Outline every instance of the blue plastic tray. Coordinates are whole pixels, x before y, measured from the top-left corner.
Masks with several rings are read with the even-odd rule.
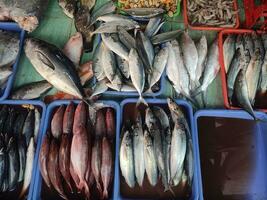
[[[256,160],[256,168],[254,173],[254,177],[252,178],[250,191],[247,192],[252,196],[248,199],[267,199],[267,181],[266,177],[267,161],[267,144],[266,146],[267,140],[267,126],[266,122],[258,122],[255,125],[255,129],[256,155],[255,154]],[[195,146],[198,148],[199,146],[198,141],[198,119],[202,117],[212,117],[227,118],[240,119],[249,120],[253,120],[251,116],[247,112],[239,110],[201,110],[196,112],[194,118],[196,138],[197,145]],[[196,148],[197,156],[197,160],[199,167],[198,172],[199,170],[199,182],[198,182],[200,190],[199,189],[200,200],[204,200],[203,189],[201,170],[200,161],[200,154],[199,149]],[[267,119],[267,114],[260,112],[255,112],[257,118],[266,121]]]
[[[17,106],[27,104],[33,105],[39,107],[41,112],[41,118],[39,131],[38,138],[38,142],[37,147],[40,142],[41,138],[42,130],[44,122],[46,110],[46,107],[44,103],[40,101],[34,100],[4,100],[0,102],[0,105],[6,105],[13,106],[11,105]],[[35,170],[36,162],[38,162],[38,158],[37,149],[36,150],[34,160],[34,165],[32,173],[31,181],[30,186],[28,193],[27,199],[30,200],[32,199],[33,188],[34,186]]]
[[[71,101],[69,100],[58,100],[60,101],[55,101],[52,103],[47,107],[47,111],[45,116],[45,120],[43,128],[40,139],[38,143],[37,152],[37,158],[39,157],[39,154],[42,142],[46,133],[46,132],[50,125],[51,119],[54,109],[60,106],[61,105],[68,105]],[[41,174],[40,173],[39,164],[38,159],[37,159],[35,165],[36,170],[34,183],[33,194],[33,200],[40,199],[41,199],[41,195],[42,183],[43,183]],[[120,109],[119,104],[113,101],[100,101],[98,102],[103,103],[109,106],[115,110],[116,114],[116,143],[117,145],[119,141],[120,127]],[[115,156],[115,161],[114,166],[118,165],[118,152],[116,149]],[[115,200],[115,191],[113,188],[113,198],[109,198]],[[74,100],[76,101],[72,101],[73,102],[77,105],[80,101],[78,100]],[[114,178],[114,189],[116,184],[116,180]],[[114,177],[116,177],[116,174],[114,174]]]
[[[198,146],[197,148],[198,142],[196,141],[197,137],[195,131],[193,117],[193,110],[190,104],[189,105],[186,101],[180,100],[176,100],[177,104],[181,106],[184,110],[188,122],[191,130],[193,143],[193,149],[195,161],[195,165],[192,189],[192,192],[191,197],[188,198],[188,200],[197,200],[199,197],[199,191],[198,186],[199,188],[198,182],[199,174],[198,176],[199,170],[199,164],[197,156],[198,156],[197,149],[198,151]],[[115,191],[116,195],[113,197],[117,197],[114,199],[123,200],[129,199],[122,196],[121,197],[120,190],[120,172],[119,161],[117,167],[116,165],[115,179],[115,183],[117,183],[115,186]],[[123,120],[123,116],[125,107],[130,104],[134,104],[139,100],[137,99],[127,99],[121,102],[121,125],[122,127]],[[167,100],[161,99],[146,99],[146,102],[150,105],[155,105],[167,107]],[[120,142],[117,142],[116,149],[117,153],[119,150]]]
[[[7,82],[6,87],[5,89],[0,91],[0,100],[4,100],[4,99],[8,98],[9,95],[12,88],[12,87],[17,70],[19,63],[19,61],[23,45],[25,33],[25,31],[21,29],[18,25],[19,24],[8,22],[1,22],[0,25],[0,30],[13,31],[20,33],[20,46],[19,53],[17,57],[16,61],[12,68],[13,72],[10,76]]]

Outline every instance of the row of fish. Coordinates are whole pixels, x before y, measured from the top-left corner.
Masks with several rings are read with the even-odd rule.
[[[234,11],[234,1],[232,0],[215,0],[211,1],[207,0],[201,0],[197,1],[193,0],[187,0],[187,12],[190,24],[192,25],[201,26],[205,26],[226,27],[232,27],[236,26],[237,22],[237,17],[238,11]]]
[[[19,46],[20,42],[19,38],[19,34],[14,32],[9,32],[0,30],[0,88],[4,88],[9,77],[12,73],[12,66],[15,62],[17,58],[19,51]]]
[[[44,1],[42,0],[26,0],[28,1],[14,0],[10,1],[4,0],[0,0],[0,21],[8,21],[12,20],[18,23],[21,28],[25,30],[30,32],[36,29],[40,23],[40,19],[43,15],[43,14],[46,9],[49,2],[49,0]]]
[[[115,134],[115,121],[114,110],[110,107],[98,109],[96,113],[95,108],[87,108],[84,102],[80,102],[76,108],[72,102],[66,107],[63,105],[56,109],[51,121],[51,128],[44,137],[39,156],[39,164],[42,177],[48,188],[53,189],[64,199],[70,199],[79,194],[81,198],[88,199],[108,199],[110,187],[113,181],[113,154]]]
[[[255,114],[254,116],[252,105],[254,107],[258,92],[259,96],[266,94],[267,90],[267,78],[266,74],[267,68],[267,34],[258,34],[255,32],[251,33],[234,35],[228,35],[225,40],[223,46],[224,65],[227,76],[227,82],[228,96],[230,103],[235,101],[247,111],[256,119]]]
[[[216,77],[218,73],[220,68],[219,61],[219,52],[218,47],[217,40],[213,41],[213,42],[209,48],[208,47],[207,39],[204,35],[195,43],[192,39],[187,32],[183,32],[179,40],[173,40],[165,45],[168,47],[169,54],[167,63],[166,68],[166,73],[168,78],[176,92],[178,94],[188,99],[197,106],[202,105],[195,100],[195,96],[205,91],[212,82]]]
[[[191,186],[192,182],[194,167],[194,163],[191,132],[184,114],[181,107],[172,100],[168,99],[168,104],[171,120],[165,110],[160,107],[156,106],[147,107],[145,111],[144,121],[141,115],[137,110],[135,120],[131,123],[129,122],[125,124],[122,130],[122,136],[120,148],[120,165],[121,173],[129,187],[134,188],[137,182],[140,187],[144,186],[143,184],[145,173],[151,186],[156,186],[161,176],[164,191],[170,191],[174,194],[171,188],[180,185],[187,186],[185,185]]]
[[[27,194],[28,188],[29,188],[32,176],[34,156],[37,143],[41,117],[38,108],[33,108],[35,107],[26,105],[24,108],[20,106],[15,107],[11,106],[3,105],[0,111],[0,133],[1,131],[0,140],[0,192],[1,190],[0,196],[4,197],[5,192],[10,192],[15,190],[20,191],[18,198],[24,198]]]

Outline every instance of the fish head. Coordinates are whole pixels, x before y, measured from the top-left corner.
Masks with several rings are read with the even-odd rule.
[[[49,49],[48,48],[46,44],[42,41],[36,38],[27,38],[24,43],[24,45],[25,43],[24,48],[26,55],[30,58],[35,55],[35,54],[39,52],[40,53],[45,55],[46,54],[47,54]]]

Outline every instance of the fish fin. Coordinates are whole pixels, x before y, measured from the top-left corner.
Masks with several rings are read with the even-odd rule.
[[[102,188],[100,182],[99,184],[99,180],[95,183],[97,184],[97,188],[100,194],[102,194]]]
[[[107,189],[104,189],[102,197],[102,199],[108,199],[108,193]]]
[[[191,92],[191,96],[193,96],[193,97],[198,95],[199,94],[203,92],[203,90],[201,86],[195,89],[195,90]]]
[[[82,189],[84,189],[85,195],[87,198],[90,198],[90,191],[88,186],[85,180],[81,180],[79,184],[78,189],[82,191]]]
[[[170,186],[168,186],[168,187],[164,189],[164,192],[170,191],[170,193],[174,196],[172,197],[176,197],[176,196],[174,192]]]
[[[143,105],[148,106],[147,102],[145,100],[142,96],[140,96],[136,104],[136,107],[139,107],[140,104],[145,104]]]
[[[43,53],[38,51],[38,58],[50,68],[50,69],[55,70],[55,68],[53,64]]]

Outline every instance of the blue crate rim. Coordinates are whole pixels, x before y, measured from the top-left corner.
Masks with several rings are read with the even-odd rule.
[[[198,132],[198,118],[203,117],[214,117],[227,118],[231,118],[240,119],[249,120],[253,121],[253,119],[246,111],[240,110],[234,110],[216,109],[213,109],[209,110],[201,110],[197,111],[194,115],[195,133],[197,145],[197,150],[198,156],[197,154],[198,163],[200,163],[200,157]],[[203,186],[201,170],[201,165],[199,165],[199,182],[198,180],[199,188],[199,196],[200,200],[202,200],[204,199],[203,190]],[[267,119],[267,114],[259,111],[255,111],[257,112],[254,112],[256,116],[257,117],[261,119]]]
[[[12,73],[8,79],[6,86],[3,90],[3,94],[0,98],[0,101],[8,98],[9,95],[13,85],[17,71],[18,71],[19,63],[23,47],[24,40],[25,36],[25,31],[20,28],[17,23],[11,22],[1,22],[0,25],[0,30],[13,31],[18,32],[20,35],[20,40],[19,51],[15,62],[12,67]]]
[[[191,134],[192,132],[193,145],[194,159],[195,159],[194,163],[194,168],[193,185],[195,189],[193,197],[193,190],[192,193],[191,198],[195,199],[193,200],[198,200],[200,195],[199,194],[199,184],[198,184],[200,165],[198,157],[198,142],[196,141],[197,137],[197,135],[195,131],[196,130],[194,124],[193,109],[191,105],[187,101],[178,99],[175,99],[175,102],[186,109],[186,114],[189,120],[190,124]],[[138,100],[138,98],[129,98],[124,100],[120,102],[121,110],[121,127],[122,125],[122,118],[124,106],[130,103],[136,103]],[[167,104],[167,99],[159,99],[147,98],[145,99],[148,104]],[[119,164],[118,162],[117,172],[118,178],[117,176],[118,182],[117,183],[116,193],[118,194],[117,199],[122,199],[120,195],[120,191],[119,170]],[[119,150],[120,142],[120,140],[115,147]],[[123,198],[125,200],[129,198]]]
[[[46,110],[45,120],[44,123],[40,139],[38,142],[37,150],[36,152],[39,158],[39,155],[41,147],[42,142],[48,128],[52,111],[53,111],[53,109],[61,105],[66,105],[72,102],[76,104],[80,103],[82,101],[80,100],[56,100],[49,104]],[[42,179],[39,168],[39,163],[37,158],[37,162],[35,165],[35,175],[32,199],[36,199],[40,198],[41,189],[42,185]],[[106,105],[109,105],[116,110],[116,144],[119,140],[118,137],[120,130],[119,131],[120,125],[120,107],[118,103],[114,101],[110,100],[103,100],[95,102],[98,103],[102,103]],[[112,192],[113,199],[116,199],[115,189],[114,191],[115,184],[116,170],[114,169],[115,174],[114,175],[114,184]],[[115,156],[115,159],[114,166],[116,166],[118,162],[118,157],[119,156]],[[116,155],[116,151],[115,154]]]
[[[2,100],[4,101],[0,101],[0,105],[11,105],[15,106],[22,105],[31,105],[38,106],[40,107],[42,111],[41,115],[40,124],[38,135],[37,146],[35,152],[33,165],[32,174],[30,185],[30,187],[28,193],[27,199],[31,200],[32,199],[34,184],[36,167],[36,162],[38,162],[38,159],[37,148],[40,141],[41,135],[42,137],[42,132],[45,118],[46,110],[46,106],[42,101],[36,100]]]

